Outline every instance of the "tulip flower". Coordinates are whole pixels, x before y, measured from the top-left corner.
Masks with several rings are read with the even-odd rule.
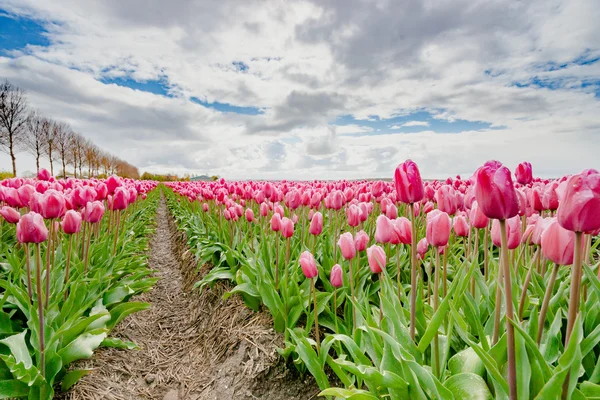
[[[45,192],[39,200],[40,209],[40,213],[44,218],[49,219],[53,219],[62,217],[66,211],[66,204],[63,194],[54,190],[50,189]]]
[[[384,244],[390,242],[393,234],[393,227],[390,220],[384,215],[377,216],[376,225],[375,238],[376,242]]]
[[[293,236],[294,232],[294,224],[292,220],[284,216],[281,220],[281,227],[280,231],[283,237],[287,239],[291,238]]]
[[[448,243],[451,227],[451,220],[448,214],[439,210],[434,210],[427,215],[426,237],[430,245],[438,247],[446,246]]]
[[[278,213],[274,213],[270,221],[272,231],[277,232],[281,229],[281,218],[279,214]]]
[[[313,215],[310,223],[309,232],[312,235],[317,236],[321,234],[323,230],[323,215],[319,212],[315,212]]]
[[[532,167],[531,163],[527,162],[523,162],[517,166],[515,173],[517,182],[523,185],[526,185],[532,182],[533,178],[532,173]]]
[[[37,244],[46,241],[48,238],[49,232],[45,225],[43,217],[39,214],[34,212],[29,212],[21,217],[16,226],[16,230],[17,240],[21,243],[33,243]]]
[[[453,187],[449,185],[445,185],[440,187],[435,195],[436,202],[437,200],[438,209],[449,214],[449,215],[453,215],[457,210],[456,199],[456,195],[455,191]]]
[[[500,163],[496,161],[490,161],[476,171],[476,176],[477,182],[475,188],[475,196],[478,204],[484,214],[489,218],[504,220],[513,217],[518,214],[518,202],[510,171]]]
[[[318,321],[318,312],[316,295],[315,282],[314,278],[318,277],[318,271],[314,257],[311,252],[305,251],[300,256],[299,260],[301,267],[302,271],[306,278],[311,280],[311,292],[313,296],[314,307],[315,325],[316,336],[317,350],[317,354],[320,350],[320,335]]]
[[[355,236],[355,245],[356,249],[358,252],[365,251],[367,247],[367,245],[369,241],[369,237],[367,233],[362,230],[358,232],[357,232]]]
[[[377,245],[373,245],[367,249],[367,254],[369,266],[373,274],[377,274],[381,273],[383,268],[385,268],[386,264],[386,255],[384,249]]]
[[[426,238],[422,238],[418,243],[417,247],[417,251],[419,259],[423,260],[428,249],[429,244]]]
[[[340,288],[343,284],[343,272],[341,267],[339,264],[335,264],[332,268],[331,270],[330,277],[330,281],[331,285],[335,288]]]
[[[469,232],[469,226],[467,222],[465,217],[461,215],[457,215],[459,216],[454,217],[453,226],[453,228],[455,232],[458,237],[464,237],[468,236]]]
[[[40,181],[47,181],[51,180],[52,177],[49,171],[43,168],[39,170],[37,176]]]
[[[18,211],[13,208],[8,206],[5,206],[0,209],[0,215],[10,224],[15,224],[19,222],[21,215]]]
[[[248,223],[249,221],[250,223],[254,221],[254,213],[252,209],[248,208],[247,208],[245,212],[245,217]]]
[[[103,203],[100,201],[94,201],[86,204],[86,205],[82,213],[83,214],[83,218],[86,222],[91,223],[96,223],[100,222],[104,214],[105,210]]]
[[[356,247],[355,242],[351,233],[347,232],[340,236],[338,243],[340,249],[343,257],[347,260],[352,260],[356,255]]]
[[[76,233],[80,232],[82,224],[82,217],[80,213],[76,211],[72,210],[68,210],[62,220],[60,224],[65,234],[72,235]]]
[[[506,221],[507,239],[508,239],[507,243],[509,251],[517,248],[521,242],[521,235],[522,237],[520,220],[518,216],[514,216],[516,217],[511,218]],[[501,238],[500,223],[498,220],[494,220],[492,224],[491,236],[493,244],[498,247],[502,247]]]
[[[594,170],[585,170],[581,174],[570,177],[567,181],[563,198],[558,207],[557,214],[558,223],[564,228],[576,232],[591,232],[600,229],[600,173]]]

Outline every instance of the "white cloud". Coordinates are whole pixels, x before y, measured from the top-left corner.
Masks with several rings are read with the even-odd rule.
[[[573,62],[583,56],[590,60],[600,56],[600,27],[594,17],[600,12],[600,3],[594,0],[555,0],[472,2],[468,0],[410,0],[398,8],[391,0],[372,2],[361,0],[271,2],[226,0],[218,2],[183,0],[166,3],[154,1],[3,0],[3,9],[45,22],[52,45],[48,47],[31,47],[0,60],[0,74],[27,89],[31,104],[54,118],[63,119],[101,146],[139,166],[143,171],[217,174],[233,178],[323,178],[391,176],[394,166],[406,158],[416,159],[426,177],[441,177],[453,173],[468,174],[484,161],[495,157],[513,167],[525,158],[531,160],[538,174],[549,176],[573,172],[589,167],[600,168],[600,160],[591,150],[600,148],[597,86],[582,87],[582,82],[600,82],[600,62],[585,64]],[[389,134],[361,124],[427,110],[435,119],[483,121],[504,129],[444,134],[428,131],[410,134]],[[127,77],[141,81],[161,79],[170,87],[171,98],[98,82],[102,78]],[[223,113],[189,102],[190,97],[264,110],[264,114],[254,116]],[[517,87],[514,83],[559,82],[558,91],[539,86]],[[354,115],[355,125],[334,125],[341,115]],[[33,169],[29,157],[19,154],[19,169]],[[390,127],[422,126],[431,130],[426,121],[410,121]],[[0,168],[9,168],[9,158],[0,154]],[[240,72],[232,62],[243,62],[249,69]]]

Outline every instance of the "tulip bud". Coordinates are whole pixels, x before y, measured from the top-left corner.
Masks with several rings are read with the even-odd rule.
[[[520,218],[516,216],[506,220],[507,240],[507,245],[510,250],[514,249],[518,247],[521,241],[521,227]],[[501,238],[500,225],[498,220],[494,220],[492,224],[492,228],[491,233],[492,241],[497,247],[501,247]]]
[[[63,194],[52,189],[48,189],[39,199],[40,213],[44,218],[48,219],[52,219],[61,217],[65,214],[66,210],[66,203]]]
[[[570,265],[573,263],[575,242],[575,236],[574,232],[562,228],[555,218],[551,218],[550,221],[541,236],[541,246],[542,252],[546,258],[559,265]]]
[[[438,210],[434,210],[427,215],[426,224],[426,237],[428,242],[433,246],[439,247],[446,246],[448,243],[451,227],[451,220],[447,213]]]
[[[249,222],[253,222],[254,218],[254,214],[252,209],[248,208],[247,208],[245,212],[245,217],[248,223]]]
[[[367,254],[369,266],[372,272],[376,274],[380,273],[386,265],[386,256],[385,251],[381,247],[377,245],[373,245],[367,249]]]
[[[276,232],[280,230],[281,226],[281,218],[279,214],[278,213],[274,213],[270,221],[272,231]]]
[[[34,212],[29,212],[21,217],[16,226],[16,232],[17,240],[21,243],[41,243],[48,239],[48,230],[45,225],[43,217],[39,214]]]
[[[61,226],[65,234],[74,234],[80,232],[81,227],[82,223],[82,217],[80,213],[76,211],[72,210],[68,210],[63,218],[61,222]]]
[[[390,242],[393,232],[393,228],[390,220],[384,215],[379,215],[376,221],[376,227],[375,238],[376,242],[381,243],[386,243]]]
[[[527,162],[523,162],[517,166],[515,173],[517,182],[523,185],[527,185],[533,181],[532,171],[532,167],[531,163]]]
[[[330,282],[333,287],[338,288],[342,286],[343,284],[343,271],[340,265],[336,264],[332,267],[330,275]]]
[[[318,271],[314,257],[309,251],[304,251],[300,256],[299,260],[301,267],[302,271],[306,278],[310,279],[314,278],[318,276]]]
[[[557,215],[558,223],[564,228],[576,232],[590,232],[600,229],[600,174],[595,170],[585,170],[581,174],[570,177],[567,181],[562,200],[558,206]]]
[[[356,254],[356,248],[354,240],[352,235],[349,231],[340,236],[338,241],[338,245],[341,249],[342,255],[346,260],[350,260],[354,258]]]
[[[510,171],[500,163],[496,161],[489,161],[475,172],[476,178],[475,195],[479,206],[484,214],[489,218],[504,220],[508,219],[517,215],[519,210],[517,196],[513,184]]]
[[[103,203],[99,201],[94,201],[86,204],[86,206],[83,211],[83,218],[86,222],[91,223],[95,223],[99,222],[102,218],[104,214],[105,210]]]
[[[367,233],[362,230],[355,234],[355,244],[356,250],[360,252],[365,250],[369,241],[369,237]]]
[[[469,226],[467,222],[465,217],[461,215],[459,215],[454,217],[453,226],[455,232],[458,237],[464,237],[468,236],[469,232]]]
[[[294,224],[292,220],[286,217],[285,217],[281,219],[281,230],[280,230],[284,238],[290,238],[293,236],[294,230]]]
[[[394,178],[395,187],[398,200],[404,203],[415,203],[421,201],[424,196],[424,189],[418,166],[411,160],[407,160],[403,163],[402,163],[396,168]]]
[[[418,243],[417,246],[417,255],[419,259],[423,260],[428,249],[429,244],[426,238],[422,238]]]
[[[21,216],[19,212],[13,208],[8,206],[5,206],[0,209],[0,215],[2,215],[7,222],[11,224],[16,224],[19,220]]]
[[[310,223],[309,232],[311,234],[317,236],[321,234],[323,229],[323,217],[321,213],[319,212],[315,212],[317,213],[314,213]]]

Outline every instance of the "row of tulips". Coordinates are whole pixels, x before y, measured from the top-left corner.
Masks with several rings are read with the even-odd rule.
[[[126,315],[145,308],[146,304],[127,301],[132,295],[148,290],[155,281],[149,275],[144,254],[157,200],[156,194],[144,202],[144,207],[137,206],[157,184],[152,182],[143,183],[112,177],[105,180],[57,180],[41,169],[37,179],[7,179],[0,183],[0,227],[2,268],[0,274],[0,398],[52,399],[56,383],[62,382],[61,389],[66,390],[91,370],[68,368],[73,361],[90,357],[98,346],[135,347],[131,344],[108,337],[108,332]]]
[[[397,167],[393,181],[227,182],[170,183],[169,205],[201,261],[215,265],[197,286],[201,288],[223,278],[237,284],[227,296],[238,293],[253,310],[265,306],[272,312],[275,329],[285,333],[286,345],[281,354],[292,359],[300,370],[309,370],[323,390],[322,395],[349,398],[423,399],[428,398],[584,398],[600,394],[600,283],[596,264],[600,218],[600,173],[592,170],[554,180],[533,179],[531,164],[521,163],[514,174],[498,162],[487,162],[468,179],[449,178],[445,181],[422,181],[418,168],[410,159]],[[344,387],[330,389],[330,375],[335,374]]]

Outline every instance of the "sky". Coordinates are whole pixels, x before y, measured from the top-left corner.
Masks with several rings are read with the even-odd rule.
[[[0,76],[26,89],[30,105],[50,117],[64,121],[103,148],[139,167],[140,172],[214,174],[232,179],[302,179],[391,178],[396,165],[409,158],[417,162],[425,178],[442,178],[457,174],[468,175],[487,160],[498,159],[512,169],[523,160],[531,161],[536,176],[554,177],[600,166],[600,2],[596,0],[310,0],[306,1],[112,0],[0,0]],[[21,172],[34,169],[32,157],[19,153],[16,164]],[[9,157],[1,154],[0,170],[10,169]]]

